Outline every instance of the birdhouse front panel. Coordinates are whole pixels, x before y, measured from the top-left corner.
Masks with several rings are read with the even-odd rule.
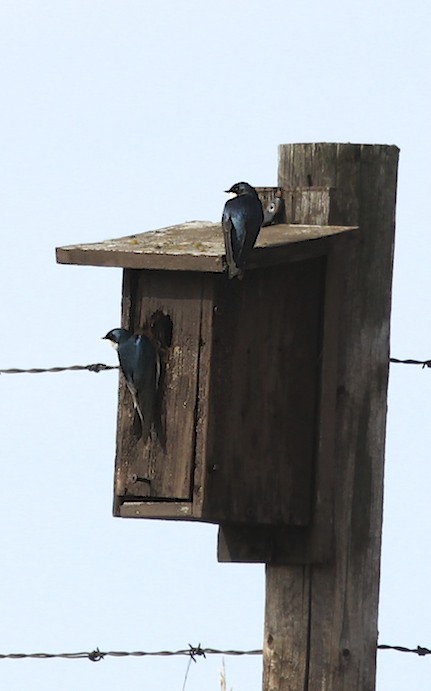
[[[135,333],[145,333],[155,344],[160,354],[160,394],[156,414],[155,429],[151,439],[144,443],[139,434],[139,425],[134,424],[135,414],[131,397],[121,375],[117,445],[116,482],[116,512],[121,512],[121,504],[133,498],[149,497],[157,501],[191,500],[195,451],[195,421],[197,402],[197,380],[198,376],[202,285],[203,275],[198,273],[181,273],[181,278],[172,272],[125,270],[123,285],[123,325]]]

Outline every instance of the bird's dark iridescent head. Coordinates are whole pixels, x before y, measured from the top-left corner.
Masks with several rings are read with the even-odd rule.
[[[107,333],[102,339],[110,341],[113,346],[116,347],[123,341],[128,339],[132,334],[128,330],[121,328],[115,328]]]
[[[247,194],[251,194],[256,195],[256,190],[249,184],[245,182],[239,182],[234,184],[231,188],[225,191],[233,197]]]

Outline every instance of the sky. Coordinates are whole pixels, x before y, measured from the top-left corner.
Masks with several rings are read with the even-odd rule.
[[[396,144],[400,149],[391,351],[395,358],[431,359],[429,296],[431,292],[429,208],[430,166],[430,10],[428,1],[361,0],[296,3],[286,0],[158,0],[0,0],[0,310],[2,329],[0,367],[47,367],[98,362],[116,363],[115,354],[100,337],[120,323],[121,269],[56,265],[54,247],[142,232],[193,219],[219,220],[227,187],[242,178],[256,185],[276,185],[278,143],[321,141]],[[0,509],[2,556],[0,583],[0,652],[70,652],[92,650],[177,650],[193,645],[226,649],[260,648],[263,636],[264,566],[216,563],[216,526],[112,518],[112,505],[118,373],[114,372],[0,376]],[[381,591],[379,625],[380,643],[431,647],[429,586],[431,574],[429,542],[431,470],[429,461],[431,370],[392,364],[389,391]],[[188,659],[176,657],[90,661],[0,660],[0,686],[10,691],[113,689],[182,691]],[[387,651],[378,653],[378,691],[430,691],[431,659]],[[261,687],[261,658],[225,658],[228,687],[236,691],[258,691]],[[218,690],[222,658],[215,657],[190,665],[185,691]]]

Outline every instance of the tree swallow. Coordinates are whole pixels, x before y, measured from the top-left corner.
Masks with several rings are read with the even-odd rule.
[[[262,205],[255,189],[246,182],[238,182],[225,192],[231,194],[231,198],[226,202],[223,212],[222,221],[229,278],[237,277],[242,279],[247,259],[255,243],[264,219]]]
[[[120,367],[124,375],[127,386],[132,396],[134,407],[140,419],[141,425],[141,436],[145,443],[155,422],[155,413],[156,399],[160,373],[160,363],[158,354],[150,339],[143,335],[136,335],[123,328],[117,328],[108,332],[103,338],[110,341],[118,353]]]

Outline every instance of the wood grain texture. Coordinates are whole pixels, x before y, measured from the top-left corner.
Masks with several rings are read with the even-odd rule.
[[[264,691],[372,691],[375,687],[375,667],[380,556],[387,385],[389,356],[389,328],[398,148],[391,146],[325,144],[281,145],[279,164],[279,184],[283,187],[304,187],[311,178],[314,185],[336,188],[336,201],[330,209],[331,223],[360,226],[360,241],[343,247],[343,298],[340,307],[341,328],[338,343],[337,396],[337,429],[334,452],[336,481],[333,503],[334,558],[330,563],[306,568],[267,565],[266,613],[264,643]]]
[[[217,553],[218,561],[225,562],[287,564],[300,564],[315,563],[328,558],[328,549],[326,535],[322,547],[315,551],[310,551],[309,526],[285,526],[242,524],[236,523],[222,523],[220,527],[218,537],[218,549]],[[328,526],[321,526],[323,530],[328,531]]]
[[[255,524],[304,525],[310,521],[312,473],[314,463],[319,383],[324,274],[324,256],[308,260],[254,271],[247,271],[242,281],[228,281],[226,276],[214,276],[215,294],[214,299],[213,340],[209,392],[208,433],[206,459],[208,467],[202,516],[210,515],[212,520]]]
[[[141,269],[211,272],[221,273],[226,270],[225,252],[222,229],[219,223],[195,221],[153,231],[91,244],[73,245],[56,249],[57,263]],[[255,248],[250,257],[250,266],[257,266],[268,260],[268,255],[277,261],[277,248],[296,243],[313,241],[355,229],[350,227],[309,225],[291,225],[282,224],[267,227],[261,230]]]
[[[213,357],[213,327],[215,311],[215,283],[213,274],[204,274],[203,283],[201,311],[200,347],[199,354],[198,395],[196,421],[196,437],[193,494],[193,517],[202,518],[207,477],[210,470],[208,466],[207,452],[209,419],[212,414],[212,408],[210,404],[210,376]]]
[[[125,270],[123,290],[123,326],[135,332],[151,335],[154,315],[163,314],[172,322],[172,333],[170,345],[161,351],[162,370],[161,381],[161,406],[158,436],[144,444],[134,431],[132,401],[126,386],[121,382],[120,391],[115,490],[117,512],[122,503],[131,499],[144,497],[162,499],[191,500],[195,447],[195,428],[201,316],[202,275],[198,273],[181,274],[181,278],[174,273]]]
[[[325,680],[321,679],[321,686],[310,687],[305,685],[299,685],[307,678],[309,661],[307,655],[303,652],[308,650],[308,633],[310,621],[310,591],[309,566],[289,566],[289,578],[286,578],[285,567],[276,565],[266,568],[266,583],[267,593],[271,591],[271,597],[267,597],[266,604],[266,622],[271,621],[273,626],[265,631],[264,668],[265,679],[264,688],[268,687],[272,691],[282,691],[330,688],[325,686]],[[291,645],[294,640],[296,645]]]
[[[186,518],[190,520],[192,517],[192,506],[191,502],[183,502],[179,501],[173,502],[153,501],[149,500],[144,502],[136,501],[130,502],[126,501],[120,505],[119,514],[124,518],[145,518],[178,520]]]
[[[309,432],[315,434],[316,457],[313,463],[313,471],[311,501],[312,505],[311,518],[308,524],[299,530],[291,526],[274,526],[227,524],[220,525],[218,541],[218,560],[222,562],[238,562],[284,564],[316,564],[326,562],[333,554],[333,493],[336,480],[334,469],[334,442],[336,431],[336,396],[338,321],[338,310],[340,298],[340,265],[343,253],[338,250],[337,240],[327,247],[327,254],[325,260],[325,276],[323,330],[321,339],[320,368],[317,421],[315,427]]]

